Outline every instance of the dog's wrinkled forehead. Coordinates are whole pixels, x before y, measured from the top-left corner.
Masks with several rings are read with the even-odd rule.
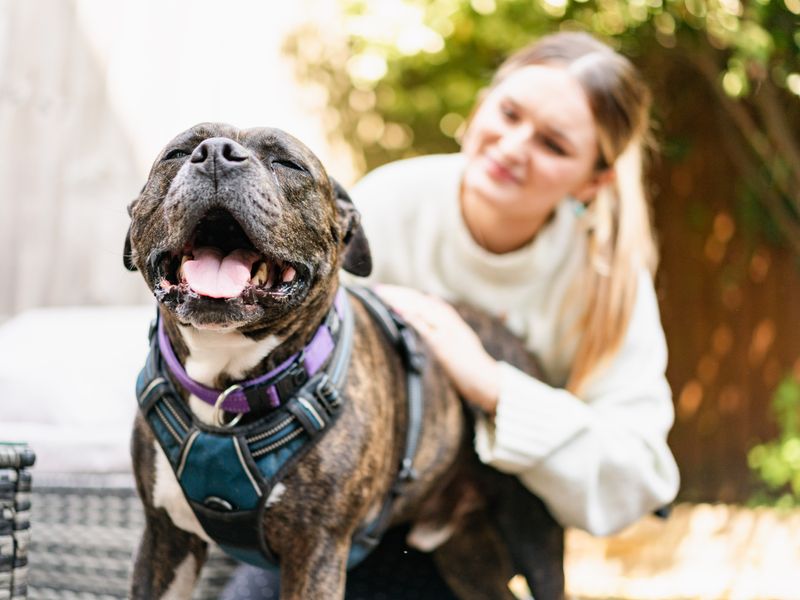
[[[284,131],[274,128],[239,129],[225,123],[201,123],[178,135],[164,147],[155,162],[146,186],[132,208],[146,223],[145,227],[154,233],[144,242],[176,252],[186,244],[198,239],[202,223],[224,212],[233,219],[258,251],[288,260],[290,256],[302,254],[305,260],[322,262],[336,243],[330,233],[337,228],[337,191],[318,158],[303,143]],[[133,223],[133,245],[139,242],[140,223]]]
[[[256,234],[252,227],[280,225],[279,213],[293,214],[295,219],[312,220],[316,228],[327,227],[327,221],[335,218],[335,193],[332,182],[318,158],[303,143],[284,131],[274,128],[239,129],[225,123],[201,123],[176,136],[163,149],[154,162],[148,180],[139,197],[129,208],[129,212],[150,213],[158,210],[170,222],[171,242],[181,242],[174,237],[189,234],[182,229],[193,229],[201,218],[215,208],[229,210],[246,229],[248,234]]]
[[[321,177],[326,171],[314,153],[299,140],[281,129],[265,127],[242,129],[223,123],[201,123],[181,133],[166,145],[155,162],[154,168],[158,166],[160,161],[172,151],[181,150],[189,154],[207,138],[228,138],[240,144],[252,152],[262,161],[287,161],[317,177]]]

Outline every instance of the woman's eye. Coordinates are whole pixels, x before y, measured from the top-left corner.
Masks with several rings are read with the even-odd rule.
[[[510,107],[505,106],[501,106],[501,112],[506,119],[512,122],[518,121],[518,116],[516,112]]]
[[[301,165],[291,160],[287,159],[277,159],[272,161],[272,164],[276,164],[284,167],[303,172],[307,172],[307,169]]]
[[[188,152],[182,149],[173,149],[164,156],[164,160],[170,160],[179,158],[183,158],[190,155]]]
[[[557,142],[551,138],[543,138],[543,143],[547,148],[549,150],[560,156],[566,156],[566,152],[562,146]]]

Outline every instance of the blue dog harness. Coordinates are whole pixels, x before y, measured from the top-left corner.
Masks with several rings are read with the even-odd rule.
[[[335,304],[307,347],[264,376],[229,387],[225,391],[213,390],[189,379],[176,358],[158,316],[150,334],[150,353],[137,381],[136,390],[140,410],[169,461],[188,502],[206,533],[231,556],[262,568],[275,568],[279,561],[267,545],[262,529],[267,497],[286,472],[327,432],[340,414],[344,399],[341,393],[353,346],[353,315],[348,296],[340,289]],[[400,353],[406,368],[409,424],[403,458],[395,482],[378,515],[355,532],[346,567],[356,566],[377,545],[389,522],[394,501],[402,492],[404,484],[416,477],[413,466],[422,418],[421,370],[424,356],[418,352],[415,333],[366,288],[352,288],[348,291],[360,299]],[[197,421],[178,392],[173,381],[218,409],[238,413],[230,423],[214,426]],[[251,410],[265,410],[264,416],[244,425],[237,425],[242,414]]]

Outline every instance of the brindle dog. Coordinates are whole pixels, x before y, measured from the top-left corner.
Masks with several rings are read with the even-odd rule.
[[[340,267],[362,276],[371,270],[369,252],[355,209],[344,191],[327,174],[319,160],[300,142],[276,128],[240,130],[228,125],[206,123],[178,135],[157,157],[144,189],[128,208],[131,218],[124,260],[129,270],[139,270],[158,301],[160,316],[179,360],[193,379],[218,390],[269,371],[305,345],[334,302]],[[281,565],[281,598],[298,600],[343,598],[350,539],[358,527],[378,511],[395,479],[408,423],[402,362],[360,302],[350,298],[355,318],[354,348],[343,392],[343,408],[334,426],[282,478],[269,497],[263,519],[263,537]],[[538,500],[522,488],[516,479],[480,465],[472,452],[469,418],[442,369],[431,359],[423,374],[424,414],[414,467],[420,477],[408,483],[392,508],[392,524],[412,523],[411,539],[431,548],[444,578],[460,598],[512,598],[506,583],[514,572],[524,572],[539,598],[560,596],[563,585],[562,556],[563,533]],[[137,486],[145,508],[146,524],[135,562],[130,595],[136,599],[189,598],[205,558],[208,537],[191,510],[162,449],[140,413],[135,422],[132,449]],[[531,372],[534,366],[518,340],[476,310],[464,312],[493,354]],[[195,419],[209,424],[212,408],[187,392],[180,391]],[[215,275],[189,273],[188,261],[214,266]],[[240,273],[221,282],[221,274]]]

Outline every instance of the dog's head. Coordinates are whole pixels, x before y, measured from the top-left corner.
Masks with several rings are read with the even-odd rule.
[[[317,157],[299,141],[281,130],[266,128],[239,130],[226,124],[200,124],[175,137],[157,157],[145,186],[129,207],[131,222],[125,245],[124,264],[130,270],[139,270],[160,304],[180,322],[201,329],[238,330],[246,334],[288,328],[295,310],[304,305],[309,310],[308,319],[327,309],[336,286],[331,284],[341,266],[356,275],[367,275],[371,268],[369,250],[355,209],[343,188],[329,177]]]

